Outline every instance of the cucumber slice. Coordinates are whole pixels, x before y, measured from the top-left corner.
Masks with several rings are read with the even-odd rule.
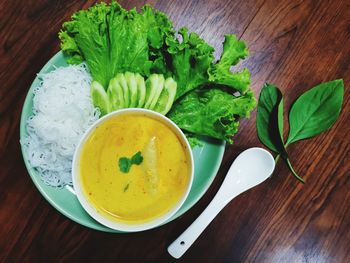
[[[115,78],[116,78],[122,88],[123,92],[124,104],[124,108],[128,108],[130,104],[130,95],[129,90],[126,79],[124,75],[125,74],[118,73]]]
[[[170,77],[166,79],[164,83],[164,87],[153,110],[165,115],[169,112],[175,99],[177,87],[177,83]]]
[[[134,73],[126,72],[124,75],[129,89],[130,101],[129,107],[135,108],[138,104],[138,91],[136,77]]]
[[[124,108],[124,103],[123,90],[121,86],[116,78],[114,78],[110,80],[107,92],[108,97],[110,105],[110,111],[118,110],[119,109]]]
[[[151,109],[153,110],[163,89],[164,88],[164,84],[165,80],[163,75],[161,74],[159,74],[158,77],[158,82],[156,84],[156,90],[153,98],[152,99],[150,106],[149,104],[149,109]]]
[[[136,75],[136,79],[138,90],[138,103],[137,107],[140,108],[142,108],[143,107],[145,103],[146,93],[146,88],[144,78],[139,74],[134,74]]]
[[[99,108],[101,115],[102,116],[108,113],[109,111],[109,102],[107,94],[103,87],[100,83],[96,81],[92,81],[91,86],[91,95],[93,102],[94,106]]]
[[[165,80],[163,75],[159,74],[153,74],[145,81],[141,75],[137,73],[126,72],[125,74],[120,73],[110,80],[107,93],[98,82],[94,81],[91,86],[93,101],[95,106],[100,108],[101,114],[103,115],[109,112],[123,108],[136,107],[141,107],[157,111],[164,115],[168,113],[175,99],[177,84],[172,78],[168,78]]]
[[[156,92],[157,87],[158,83],[158,74],[152,74],[146,81],[145,83],[146,87],[146,95],[144,108],[148,109],[151,104],[152,101]]]

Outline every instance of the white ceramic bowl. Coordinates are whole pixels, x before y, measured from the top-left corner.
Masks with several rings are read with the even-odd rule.
[[[190,191],[192,185],[194,173],[194,165],[192,152],[189,144],[185,136],[176,124],[166,117],[156,112],[150,110],[138,108],[129,108],[120,110],[107,114],[100,119],[85,132],[80,141],[75,151],[73,158],[72,169],[73,185],[78,199],[82,206],[90,216],[100,223],[110,228],[125,232],[136,232],[154,228],[163,224],[173,216],[178,211],[185,201]],[[79,165],[82,148],[86,141],[94,130],[105,121],[116,115],[129,114],[135,114],[146,115],[159,121],[166,125],[177,135],[181,142],[186,147],[185,151],[189,158],[189,163],[190,179],[186,190],[184,194],[174,207],[167,213],[151,221],[145,223],[139,224],[134,223],[130,224],[113,221],[99,213],[97,209],[90,203],[83,192],[80,177],[80,172]]]

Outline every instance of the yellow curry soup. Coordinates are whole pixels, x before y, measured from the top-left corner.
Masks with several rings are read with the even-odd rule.
[[[173,130],[161,121],[145,115],[128,113],[114,116],[97,126],[87,139],[82,149],[80,159],[80,178],[83,192],[89,202],[99,213],[113,221],[130,224],[137,224],[149,222],[169,212],[185,194],[190,178],[190,158],[186,152],[186,147],[177,136]],[[129,172],[123,172],[118,164],[121,158],[130,158],[141,151],[142,161],[139,165],[131,165]]]

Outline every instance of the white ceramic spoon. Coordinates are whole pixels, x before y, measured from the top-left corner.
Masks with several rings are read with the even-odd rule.
[[[267,151],[261,148],[250,148],[241,153],[232,164],[219,190],[211,202],[198,218],[168,247],[168,252],[175,258],[180,258],[187,250],[216,216],[233,198],[266,180],[273,172],[275,165],[272,155]]]

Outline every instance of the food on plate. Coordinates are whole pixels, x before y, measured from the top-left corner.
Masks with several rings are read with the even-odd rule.
[[[93,96],[94,105],[100,108],[102,114],[121,108],[136,107],[142,107],[152,109],[166,115],[170,109],[168,116],[193,138],[199,135],[209,136],[232,143],[232,137],[237,131],[240,117],[248,117],[257,104],[250,87],[250,72],[245,68],[240,71],[232,72],[230,68],[248,56],[248,50],[244,41],[240,41],[233,35],[225,35],[222,54],[219,60],[214,59],[214,48],[207,43],[195,33],[189,33],[187,28],[175,29],[167,16],[149,6],[144,6],[139,13],[134,9],[128,11],[124,9],[114,0],[109,4],[99,3],[86,10],[81,10],[73,14],[71,21],[65,22],[59,35],[61,42],[61,48],[70,64],[80,63],[86,61],[96,85],[92,85],[92,89],[98,88],[98,95]],[[175,102],[171,100],[173,89],[162,89],[167,96],[163,96],[160,89],[154,89],[154,85],[147,85],[147,83],[165,83],[168,78],[172,77],[172,85],[176,86]],[[141,77],[147,79],[145,87],[146,99],[144,104],[137,100],[135,79],[136,75],[142,84]],[[122,74],[134,82],[119,81],[121,87],[116,86],[114,78],[118,78]],[[108,107],[107,98],[113,97],[113,106]],[[102,94],[104,88],[106,94]],[[157,106],[157,97],[159,101]]]
[[[174,121],[185,133],[192,147],[201,144],[200,136],[207,136],[232,143],[232,137],[237,133],[240,118],[248,117],[257,104],[250,86],[250,72],[245,68],[240,71],[232,71],[231,68],[247,57],[249,52],[244,41],[238,40],[235,35],[225,35],[222,54],[217,61],[214,56],[214,48],[199,36],[185,28],[175,29],[172,23],[165,14],[146,5],[138,12],[134,9],[127,11],[113,0],[110,4],[98,3],[86,10],[81,10],[73,14],[71,20],[64,23],[59,34],[62,50],[69,67],[57,69],[45,75],[41,86],[34,91],[34,100],[33,117],[28,120],[27,127],[28,136],[22,141],[30,165],[38,170],[45,183],[54,186],[63,186],[72,183],[71,166],[74,150],[81,135],[92,123],[105,114],[124,108],[144,108],[159,112]],[[40,90],[45,90],[44,94],[55,94],[47,99],[42,96]],[[54,81],[48,82],[45,76],[55,76]]]
[[[99,113],[93,105],[90,95],[90,89],[91,77],[86,68],[85,64],[57,68],[48,73],[39,75],[41,82],[34,90],[33,105],[33,115],[27,121],[26,127],[27,133],[26,137],[20,140],[30,165],[37,170],[42,180],[48,185],[61,187],[68,184],[72,184],[72,177],[71,172],[72,160],[75,149],[82,135],[99,117]]]
[[[232,144],[232,137],[238,130],[238,117],[246,117],[255,104],[254,96],[252,92],[248,92],[243,96],[236,97],[222,91],[219,89],[213,88],[211,89],[204,89],[192,91],[187,95],[177,101],[177,105],[169,112],[168,117],[174,121],[181,129],[188,131],[194,134],[200,134],[224,140]]]
[[[177,84],[171,77],[166,78],[166,80],[162,74],[151,74],[146,81],[144,79],[140,74],[127,72],[124,74],[119,72],[115,77],[110,80],[107,90],[107,92],[99,82],[93,81],[91,85],[91,92],[94,105],[100,109],[102,116],[113,111],[124,108],[144,108],[153,110],[165,115],[170,109],[175,99]]]
[[[124,173],[128,173],[130,170],[132,165],[139,165],[141,164],[143,160],[143,155],[142,157],[141,151],[136,152],[131,158],[123,157],[119,158],[119,167],[120,171]]]
[[[159,217],[166,213],[176,205],[186,192],[191,178],[191,160],[186,146],[170,126],[163,121],[142,113],[125,113],[113,115],[99,124],[87,135],[77,156],[80,184],[85,197],[99,213],[111,220],[124,223],[137,224],[147,222]]]

